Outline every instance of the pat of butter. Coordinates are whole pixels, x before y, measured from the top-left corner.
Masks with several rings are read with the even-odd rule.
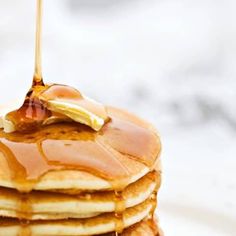
[[[79,103],[71,101],[72,100],[54,99],[56,100],[51,100],[47,101],[47,105],[48,110],[61,114],[62,114],[74,121],[88,126],[97,131],[99,131],[103,126],[105,122],[106,118],[104,117],[99,116],[94,113],[93,113],[84,107],[79,104]]]
[[[103,126],[108,118],[107,112],[105,107],[99,103],[95,102],[95,101],[84,96],[76,89],[72,87],[64,85],[56,84],[52,84],[54,85],[49,85],[46,89],[39,94],[39,98],[43,103],[48,110],[65,117],[76,122],[86,125],[97,131],[99,131]]]
[[[105,107],[98,103],[88,98],[84,97],[80,100],[75,101],[68,99],[55,98],[50,100],[46,100],[43,96],[39,98],[47,109],[52,112],[52,115],[47,118],[41,125],[47,125],[55,123],[64,122],[69,122],[74,121],[86,125],[90,127],[96,131],[99,131],[103,126],[108,118],[106,112]],[[0,128],[5,130],[3,132],[10,133],[16,131],[16,125],[11,121],[6,118],[7,114],[12,111],[18,109],[22,104],[18,102],[14,102],[3,107],[0,107]]]

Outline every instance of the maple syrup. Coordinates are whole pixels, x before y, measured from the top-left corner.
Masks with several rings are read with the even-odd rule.
[[[158,199],[157,200],[158,191],[160,187],[161,183],[161,176],[160,172],[159,172],[155,170],[154,172],[156,173],[153,178],[152,181],[153,179],[153,181],[156,185],[154,190],[150,197],[151,205],[152,203],[152,208],[149,214],[149,220],[150,220],[154,219],[155,215],[155,211],[157,207]]]
[[[126,209],[125,200],[123,196],[123,192],[122,190],[120,191],[114,191],[115,195],[115,200],[114,198],[115,206],[115,213],[114,211],[116,221],[115,222],[115,229],[116,236],[117,236],[122,233],[125,227],[124,225],[124,221],[123,216],[124,212]]]
[[[18,236],[31,236],[32,234],[31,230],[29,226],[30,222],[29,221],[21,220],[20,221],[21,228],[19,233]]]
[[[36,33],[35,52],[35,68],[33,80],[32,87],[39,86],[44,86],[44,84],[42,74],[42,55],[41,57],[42,51],[42,20],[43,4],[43,0],[37,0],[37,11],[36,16],[37,14],[36,21]]]
[[[39,92],[43,90],[45,85],[44,84],[42,76],[42,71],[41,54],[42,48],[41,50],[42,39],[41,41],[42,33],[42,4],[43,0],[37,0],[37,6],[36,29],[35,52],[35,67],[32,85],[30,90],[27,94],[24,102],[20,109],[16,111],[11,112],[7,115],[7,119],[13,122],[16,128],[16,130],[21,132],[26,131],[32,130],[40,126],[45,119],[50,116],[50,112],[45,108],[38,98]]]

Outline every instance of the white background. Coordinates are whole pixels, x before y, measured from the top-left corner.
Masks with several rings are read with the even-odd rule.
[[[232,0],[49,0],[44,3],[44,51],[43,56],[44,76],[45,82],[58,82],[76,86],[84,93],[106,104],[111,104],[128,109],[157,125],[162,137],[164,178],[162,188],[160,192],[159,211],[162,226],[167,236],[212,236],[235,235],[236,229],[236,81],[236,13],[236,2]],[[31,83],[33,71],[35,0],[0,0],[0,99],[1,103],[17,98],[21,100]]]

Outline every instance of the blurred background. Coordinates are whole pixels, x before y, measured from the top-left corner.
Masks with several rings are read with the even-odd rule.
[[[236,0],[51,0],[44,2],[43,69],[45,82],[55,82],[73,85],[88,95],[103,103],[125,108],[152,122],[157,126],[162,137],[163,147],[163,184],[159,197],[159,213],[162,226],[167,236],[210,236],[235,235],[236,229],[236,81],[236,13]],[[35,0],[0,0],[0,88],[0,103],[17,98],[22,99],[31,84],[34,64]]]

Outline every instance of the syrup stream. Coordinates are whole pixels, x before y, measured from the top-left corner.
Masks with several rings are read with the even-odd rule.
[[[32,88],[36,86],[44,86],[42,75],[42,12],[42,8],[43,0],[37,0],[36,21],[36,29],[35,48],[35,67]],[[22,222],[21,220],[21,226],[22,224],[21,230],[19,234],[19,236],[31,236],[31,231],[29,227],[29,223],[27,222]],[[28,203],[27,198],[27,194],[25,194],[21,202],[22,204],[21,206],[22,210],[27,210],[24,212],[27,212],[31,210],[31,205]]]
[[[42,13],[43,9],[42,4],[43,6],[43,0],[37,0],[37,10],[36,27],[36,31],[35,50],[35,68],[33,82],[33,87],[36,86],[44,86],[42,75]]]

